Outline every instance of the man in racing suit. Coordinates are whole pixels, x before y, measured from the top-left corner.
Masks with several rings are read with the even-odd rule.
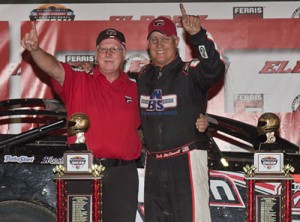
[[[197,49],[198,58],[188,62],[182,62],[177,50],[179,40],[174,22],[164,17],[158,17],[149,24],[148,31],[148,45],[152,61],[141,72],[139,80],[139,101],[143,131],[147,152],[147,156],[145,176],[145,221],[150,222],[207,222],[211,221],[209,206],[209,193],[207,157],[207,142],[204,134],[199,132],[194,126],[199,113],[205,112],[207,90],[214,85],[225,74],[225,65],[221,60],[212,40],[207,37],[206,30],[202,28],[198,17],[186,14],[185,9],[181,3],[182,20],[183,28],[190,36],[191,45]]]

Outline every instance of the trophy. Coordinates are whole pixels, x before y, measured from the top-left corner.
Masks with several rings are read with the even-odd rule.
[[[90,124],[89,118],[86,114],[82,113],[73,113],[68,120],[67,131],[69,136],[76,136],[76,142],[69,145],[69,150],[64,153],[64,161],[66,168],[66,172],[71,173],[84,173],[88,172],[92,165],[93,159],[92,152],[88,150],[87,144],[85,143],[86,139],[84,133],[88,131]]]
[[[247,212],[248,222],[274,221],[279,222],[286,222],[291,221],[291,185],[293,178],[289,174],[294,171],[294,168],[288,164],[284,166],[284,155],[283,151],[276,142],[276,137],[280,127],[280,119],[276,114],[268,112],[263,114],[259,117],[257,127],[258,137],[261,142],[258,151],[254,153],[254,165],[250,166],[248,165],[244,167],[246,184],[247,184],[247,195],[248,201]],[[281,190],[275,194],[255,194],[255,188],[256,182],[273,183],[281,183]]]
[[[268,112],[261,115],[258,120],[257,129],[259,139],[262,140],[259,147],[259,152],[254,153],[254,165],[256,169],[255,172],[257,174],[270,174],[274,175],[275,174],[279,175],[283,173],[282,172],[284,162],[283,151],[281,150],[276,142],[276,136],[278,133],[280,126],[280,119],[276,114]]]
[[[71,222],[75,221],[94,222],[102,222],[102,172],[105,168],[101,165],[93,165],[93,153],[88,150],[88,146],[86,144],[85,132],[87,132],[90,124],[89,118],[83,113],[74,113],[68,120],[67,131],[69,136],[76,136],[76,141],[69,146],[70,149],[64,153],[64,165],[58,165],[53,170],[56,175],[55,176],[57,191],[57,222]]]

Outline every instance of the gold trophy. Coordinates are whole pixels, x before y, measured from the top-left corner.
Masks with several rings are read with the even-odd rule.
[[[87,115],[83,113],[75,113],[71,115],[68,121],[68,126],[67,131],[69,136],[71,136],[76,135],[76,139],[75,143],[71,144],[70,145],[70,149],[73,150],[87,150],[86,139],[84,133],[87,132],[90,125],[90,123],[89,119]]]
[[[93,165],[93,153],[88,148],[86,144],[85,132],[87,132],[90,125],[89,117],[83,113],[73,113],[68,120],[67,131],[69,136],[76,136],[76,141],[70,145],[69,149],[64,154],[64,165],[57,166],[53,170],[56,175],[54,178],[56,180],[57,194],[57,222],[70,222],[77,221],[94,222],[102,221],[102,179],[104,167],[101,165]]]
[[[248,201],[247,206],[247,222],[274,221],[278,222],[291,221],[291,186],[293,178],[289,175],[293,171],[293,167],[288,164],[284,166],[284,153],[282,149],[276,141],[276,137],[279,132],[280,124],[280,119],[276,114],[268,112],[269,113],[264,113],[259,117],[257,125],[258,138],[261,142],[258,151],[254,153],[254,165],[250,166],[248,165],[244,167],[246,184],[247,186],[247,197]],[[273,183],[280,183],[281,190],[273,194],[264,194],[255,192],[256,182]]]
[[[276,114],[268,112],[263,114],[259,117],[257,126],[258,136],[264,140],[260,145],[260,150],[275,150],[279,148],[276,144],[276,135],[278,132],[280,125],[280,120],[278,116]]]

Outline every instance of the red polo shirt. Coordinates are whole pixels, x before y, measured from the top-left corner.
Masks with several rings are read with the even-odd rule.
[[[99,71],[98,67],[93,69],[93,75],[84,72],[74,71],[68,64],[62,63],[65,70],[65,79],[62,87],[54,80],[52,81],[54,89],[64,102],[68,113],[68,117],[74,113],[79,112],[85,113],[89,117],[90,123],[89,129],[85,135],[88,149],[93,151],[95,158],[108,158],[128,160],[136,159],[140,156],[141,150],[141,142],[137,130],[140,125],[140,119],[138,105],[137,84],[129,79],[125,73],[121,70],[119,77],[112,83],[108,82],[104,75]],[[68,137],[68,143],[75,142],[76,136]]]

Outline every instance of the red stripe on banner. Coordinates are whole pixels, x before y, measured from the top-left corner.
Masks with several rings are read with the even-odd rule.
[[[214,39],[220,48],[224,50],[229,49],[273,49],[289,49],[300,48],[299,34],[300,32],[300,19],[270,19],[248,18],[242,18],[244,19],[224,20],[207,20],[203,21],[203,26],[213,35]]]
[[[0,101],[7,99],[9,94],[8,87],[9,89],[9,77],[10,73],[8,72],[9,54],[9,25],[8,21],[0,21],[0,50],[1,54],[0,65],[0,80],[1,78],[0,85],[0,90],[1,88],[0,95]]]

